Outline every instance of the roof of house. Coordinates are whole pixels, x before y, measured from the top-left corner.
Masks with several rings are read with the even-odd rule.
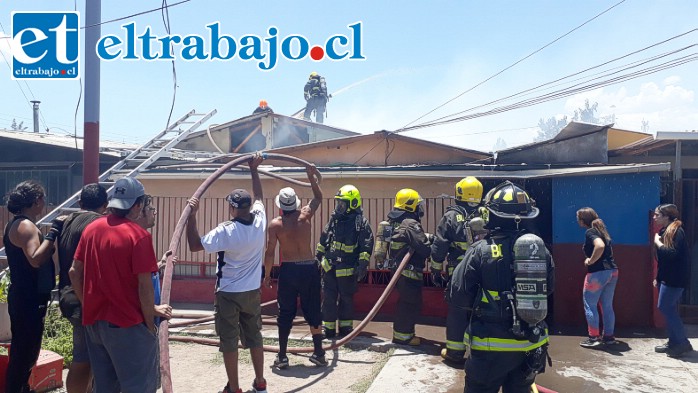
[[[37,133],[25,131],[4,130],[0,130],[0,139],[4,138],[32,143],[44,144],[56,147],[70,148],[75,149],[82,150],[83,142],[83,137],[75,137],[68,135],[62,135],[46,133]],[[132,143],[125,143],[102,140],[100,142],[100,153],[117,157],[123,156],[123,152],[134,150],[140,146]]]

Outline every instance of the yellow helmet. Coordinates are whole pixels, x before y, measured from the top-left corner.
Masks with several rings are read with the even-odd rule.
[[[359,190],[355,186],[351,185],[344,185],[338,191],[334,198],[338,200],[343,200],[347,202],[347,211],[354,210],[358,209],[361,205],[361,196]]]
[[[318,73],[313,71],[313,72],[310,73],[309,79],[311,79],[318,76]]]
[[[483,190],[483,186],[481,182],[476,178],[472,176],[469,176],[462,179],[456,184],[455,189],[455,199],[458,201],[470,203],[480,203],[482,198]]]
[[[395,200],[394,208],[396,208],[410,212],[416,212],[419,205],[423,200],[420,196],[416,190],[406,188],[401,190],[397,192]]]

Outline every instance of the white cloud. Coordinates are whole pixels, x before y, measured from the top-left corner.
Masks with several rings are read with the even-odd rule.
[[[678,85],[681,81],[681,77],[679,76],[673,75],[675,76],[671,76],[664,79],[663,83],[665,86],[670,85]]]
[[[584,102],[587,98],[591,103],[598,102],[597,118],[615,114],[617,127],[630,130],[641,130],[643,120],[649,121],[650,130],[677,131],[698,129],[698,106],[695,99],[696,94],[694,90],[688,89],[679,85],[681,78],[677,76],[672,76],[665,78],[661,86],[654,82],[642,83],[636,92],[632,92],[625,86],[613,90],[599,89],[572,97],[565,104],[565,110],[571,117],[576,109],[584,106]]]

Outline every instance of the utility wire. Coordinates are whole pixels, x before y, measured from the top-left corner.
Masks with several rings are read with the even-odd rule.
[[[520,108],[536,105],[541,103],[566,97],[587,91],[637,78],[682,65],[698,60],[698,53],[695,52],[688,55],[669,60],[663,63],[601,81],[584,85],[574,85],[580,87],[563,89],[527,100],[520,101],[510,105],[499,107],[486,111],[440,121],[431,122],[408,128],[411,130],[452,123],[501,113]]]
[[[85,29],[94,27],[114,22],[119,21],[146,14],[172,7],[191,1],[192,0],[184,0],[177,3],[167,5],[165,0],[163,1],[163,5],[160,7],[145,11],[118,18],[106,21],[91,25],[82,27],[81,29]]]
[[[172,102],[165,128],[166,129],[169,127],[170,123],[176,100],[177,86],[177,79],[176,68],[174,58],[171,62],[172,66],[173,84],[173,91]],[[169,36],[171,33],[170,27],[169,12],[169,8],[167,4],[167,0],[163,0],[161,10],[162,17],[164,26],[167,33]],[[170,40],[170,51],[173,52],[174,48],[173,44]]]
[[[399,129],[398,132],[406,128],[410,125],[416,122],[432,113],[464,95],[515,66],[539,52],[548,47],[577,30],[618,6],[627,0],[622,0],[598,14],[564,34],[556,38],[552,41],[539,48],[517,61],[494,74],[451,99],[440,105],[414,120],[408,123]]]
[[[505,97],[458,112],[445,116],[421,124],[428,124],[432,122],[442,120],[496,103],[501,102],[514,97],[531,93],[543,87],[548,86],[553,87],[563,85],[554,83],[564,80],[604,66],[655,47],[697,31],[698,29],[693,29],[689,31],[669,38],[643,48],[615,58],[598,65],[591,67],[585,69],[537,86]],[[691,45],[681,49],[654,56],[649,59],[657,59],[689,48],[695,45]],[[602,71],[600,73],[594,74],[570,81],[571,82],[587,78],[591,76],[607,73],[608,71],[628,66],[625,64],[617,67]],[[628,64],[642,63],[648,59],[641,59]],[[395,132],[403,132],[407,129],[402,129]]]

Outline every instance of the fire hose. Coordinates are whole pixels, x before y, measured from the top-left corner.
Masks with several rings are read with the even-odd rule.
[[[402,260],[386,288],[368,314],[351,333],[341,339],[336,341],[331,344],[323,346],[324,351],[330,351],[340,347],[347,343],[357,336],[375,316],[385,302],[395,286],[403,270],[408,263],[414,251],[410,249],[406,254]],[[220,340],[187,336],[171,336],[168,338],[172,341],[194,343],[217,346]],[[310,353],[315,350],[311,347],[290,347],[286,352],[293,353]],[[264,351],[276,352],[280,351],[278,346],[265,346],[263,346]]]

